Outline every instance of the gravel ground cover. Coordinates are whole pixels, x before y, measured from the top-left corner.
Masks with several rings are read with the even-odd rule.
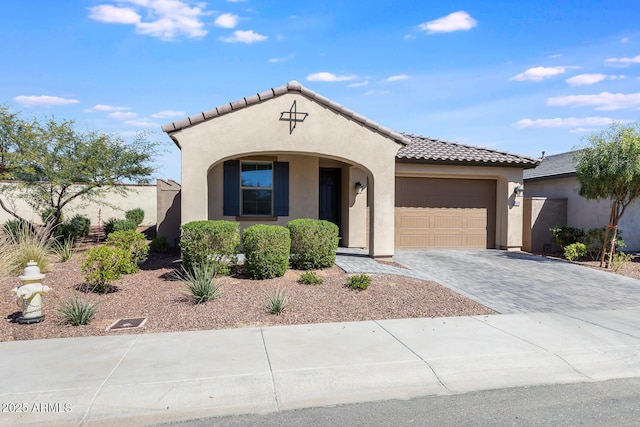
[[[10,289],[21,284],[16,276],[0,280],[0,306],[4,320],[0,329],[0,341],[120,334],[125,333],[145,333],[313,323],[420,317],[435,317],[492,314],[491,310],[438,284],[400,276],[384,275],[371,275],[372,283],[367,290],[358,291],[346,288],[347,276],[338,266],[316,272],[325,281],[318,285],[306,285],[297,282],[302,271],[290,270],[283,277],[267,280],[249,280],[241,275],[217,278],[222,284],[221,295],[218,299],[199,305],[192,304],[186,296],[184,284],[174,279],[174,272],[180,265],[178,254],[152,254],[137,274],[124,276],[115,283],[117,290],[106,295],[78,292],[84,282],[80,266],[83,253],[79,252],[69,262],[61,263],[54,259],[43,283],[53,289],[45,298],[43,305],[46,318],[41,323],[26,325],[15,323],[21,309],[17,304]],[[56,308],[75,294],[99,304],[96,316],[88,326],[73,326],[61,324]],[[281,315],[269,314],[267,297],[275,290],[285,290],[289,304]],[[118,319],[144,317],[148,319],[141,328],[110,331],[105,330]]]

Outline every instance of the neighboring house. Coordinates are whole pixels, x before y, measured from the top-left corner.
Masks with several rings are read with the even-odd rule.
[[[396,248],[495,248],[518,250],[522,244],[522,207],[515,188],[522,185],[522,170],[537,166],[538,160],[506,153],[394,132],[292,81],[287,84],[166,125],[162,127],[181,150],[181,224],[204,219],[225,219],[240,222],[243,228],[256,223],[285,225],[294,218],[317,218],[329,220],[340,226],[341,245],[349,247],[368,247],[371,257],[392,257]]]
[[[583,229],[587,231],[592,228],[607,227],[611,211],[611,200],[598,201],[585,199],[579,195],[580,185],[576,173],[574,158],[577,151],[573,151],[545,157],[537,168],[524,171],[525,193],[525,198],[550,199],[558,201],[564,200],[566,204],[566,211],[556,209],[554,215],[547,215],[547,225],[540,230],[542,234],[532,237],[533,243],[546,239],[550,241],[550,234],[545,234],[550,227],[566,225]],[[636,201],[629,206],[618,225],[627,246],[624,250],[635,251],[640,250],[640,204]]]

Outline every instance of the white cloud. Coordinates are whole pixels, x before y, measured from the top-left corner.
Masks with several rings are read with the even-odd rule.
[[[88,109],[85,109],[84,112],[91,112],[102,111],[106,112],[113,111],[125,111],[131,109],[128,107],[112,106],[110,105],[98,104],[93,107]]]
[[[288,56],[284,57],[276,58],[272,58],[268,59],[267,63],[275,63],[286,62],[294,58],[294,54],[289,54]]]
[[[607,75],[599,73],[595,73],[591,74],[582,74],[574,76],[565,80],[569,84],[575,86],[587,85],[591,85],[600,82],[604,80],[614,80],[623,79],[626,77],[623,75]]]
[[[256,33],[252,30],[245,31],[241,30],[236,30],[231,37],[221,37],[220,40],[224,42],[231,43],[236,43],[236,42],[249,44],[266,40],[269,37]]]
[[[162,126],[158,123],[149,121],[148,119],[144,118],[143,119],[135,120],[128,120],[123,123],[130,126],[141,127],[158,127]]]
[[[477,21],[464,11],[457,11],[446,16],[419,25],[418,28],[423,31],[427,31],[429,34],[454,32],[464,30],[469,30],[477,25]]]
[[[629,42],[630,40],[630,39],[626,37],[622,37],[624,38],[621,38],[620,43],[623,43],[624,44]]]
[[[134,25],[138,33],[152,36],[164,40],[173,40],[182,36],[189,38],[202,38],[208,33],[201,18],[209,13],[203,10],[203,3],[197,3],[192,7],[188,1],[180,0],[112,0],[117,6],[110,4],[103,4],[89,8],[91,19],[102,22],[116,24]]]
[[[594,127],[595,126],[605,126],[610,124],[613,122],[632,122],[629,120],[618,120],[607,117],[586,117],[580,118],[570,117],[568,118],[536,119],[535,120],[529,119],[523,119],[513,124],[514,127],[519,128],[582,128],[586,126]]]
[[[408,34],[403,37],[404,40],[411,40],[416,39],[415,35],[409,34]]]
[[[547,99],[547,105],[554,106],[589,107],[595,107],[595,110],[603,111],[636,108],[640,107],[640,92],[628,94],[603,92],[599,94],[563,96],[554,97]]]
[[[347,87],[353,88],[354,87],[363,87],[368,85],[370,83],[366,80],[361,82],[348,84]]]
[[[236,15],[230,13],[226,13],[219,16],[215,19],[214,24],[219,27],[226,28],[233,28],[237,25],[239,17]]]
[[[384,80],[386,82],[391,82],[404,80],[409,79],[409,76],[404,74],[400,74],[402,75],[397,75],[391,76]]]
[[[552,54],[554,55],[549,55],[548,58],[552,59],[560,57],[562,57],[562,54]]]
[[[340,76],[332,73],[326,72],[317,72],[319,73],[314,73],[307,76],[307,80],[310,81],[332,82],[351,81],[357,79],[357,76],[353,75],[344,75]]]
[[[384,90],[369,90],[364,94],[365,96],[380,95],[385,95],[390,93],[390,91]]]
[[[151,117],[160,119],[176,117],[182,117],[186,116],[186,112],[182,111],[166,110],[162,110],[162,111],[152,114]]]
[[[48,96],[44,95],[40,96],[29,96],[21,95],[13,98],[14,101],[26,107],[46,107],[66,105],[79,103],[80,101],[76,99],[71,99],[54,96]]]
[[[636,63],[640,63],[640,55],[638,55],[634,57],[611,58],[609,58],[605,60],[606,62],[611,63],[618,63],[627,64]]]
[[[137,114],[133,112],[121,112],[118,111],[110,113],[107,116],[110,118],[121,120],[131,119],[137,117]]]
[[[528,69],[521,73],[509,79],[511,80],[524,81],[526,80],[540,81],[553,76],[565,73],[569,69],[574,69],[580,67],[570,66],[557,66],[555,67],[536,67]]]

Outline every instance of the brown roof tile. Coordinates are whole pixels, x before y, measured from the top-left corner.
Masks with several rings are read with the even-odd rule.
[[[400,149],[396,156],[399,159],[424,161],[431,163],[484,164],[494,164],[520,166],[526,168],[531,168],[539,164],[539,160],[531,158],[490,149],[437,140],[431,138],[407,134],[402,134],[411,140],[410,144]]]

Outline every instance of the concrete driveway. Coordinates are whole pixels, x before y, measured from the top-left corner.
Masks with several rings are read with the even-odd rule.
[[[381,265],[355,250],[340,248],[337,263],[349,273],[363,272],[385,274],[399,274],[437,282],[502,314],[512,313],[584,311],[640,308],[640,280],[631,279],[608,272],[600,271],[562,261],[522,253],[497,250],[397,250],[394,261],[406,266],[408,270]]]

